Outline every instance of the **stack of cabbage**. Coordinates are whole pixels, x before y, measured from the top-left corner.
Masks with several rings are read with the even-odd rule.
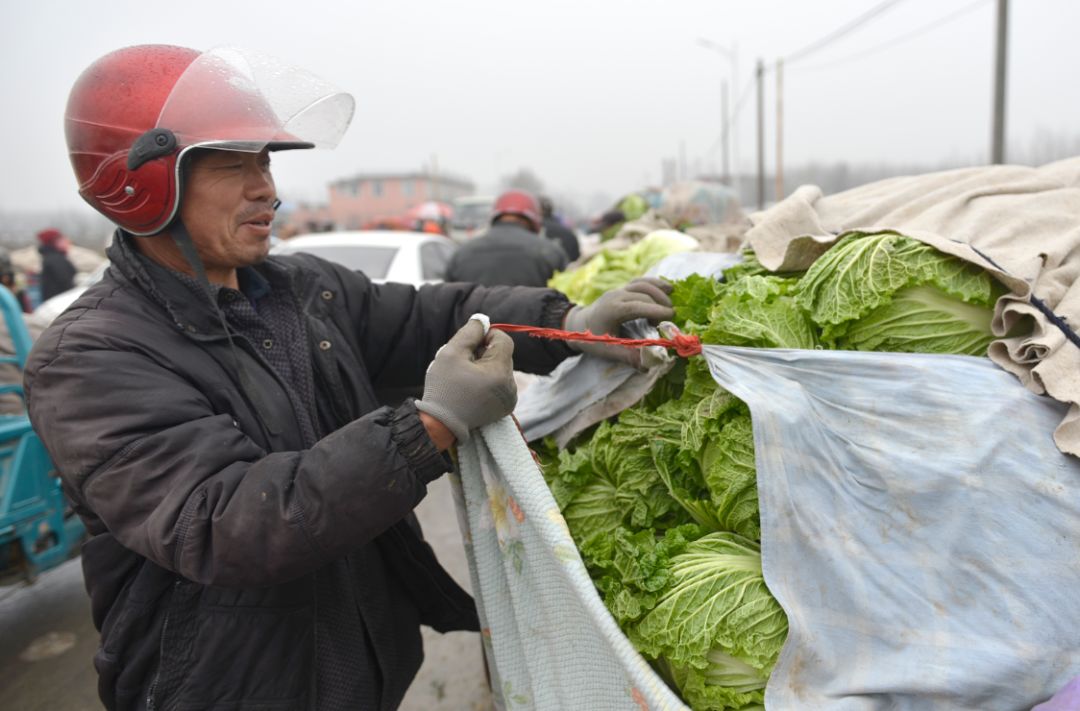
[[[629,247],[621,250],[605,249],[599,252],[578,269],[567,272],[557,272],[548,282],[549,286],[566,294],[571,301],[583,305],[589,305],[605,292],[625,285],[634,278],[644,275],[650,268],[669,255],[698,249],[699,243],[693,237],[674,230],[656,230]]]
[[[766,682],[787,635],[787,618],[763,582],[759,543],[761,535],[751,420],[747,406],[714,383],[702,358],[692,358],[673,371],[639,404],[588,432],[567,450],[557,451],[545,442],[545,475],[601,595],[630,640],[694,709],[749,709],[762,707]],[[804,274],[771,274],[748,252],[745,262],[726,272],[724,283],[696,276],[677,283],[673,295],[679,325],[707,343],[772,348],[865,350],[984,355],[991,339],[990,322],[999,287],[984,271],[904,236],[889,234],[850,234],[831,248]]]

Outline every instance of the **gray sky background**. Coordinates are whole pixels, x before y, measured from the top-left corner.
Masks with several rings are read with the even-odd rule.
[[[81,206],[64,148],[62,118],[68,90],[81,71],[99,56],[124,45],[158,42],[204,49],[225,44],[264,50],[325,77],[357,97],[357,114],[341,145],[333,152],[293,152],[275,157],[275,173],[283,197],[324,200],[327,181],[361,172],[421,169],[435,154],[440,169],[472,178],[482,190],[493,189],[499,177],[527,165],[557,194],[618,194],[660,181],[662,158],[677,158],[683,141],[689,167],[719,171],[720,82],[731,77],[731,63],[696,43],[701,36],[738,49],[740,92],[751,77],[756,56],[769,62],[802,48],[872,8],[878,0],[699,0],[395,1],[263,0],[259,2],[188,0],[181,2],[6,0],[0,31],[0,96],[5,97],[0,123],[6,167],[0,174],[0,210],[71,208]],[[971,4],[972,0],[906,0],[822,51],[785,70],[785,157],[788,165],[819,161],[931,163],[985,161],[989,147],[995,2],[990,1],[931,32],[874,54],[861,54]],[[1080,3],[1073,0],[1012,0],[1011,11],[1008,135],[1012,146],[1027,146],[1037,134],[1073,137],[1080,132],[1080,92],[1075,75],[1080,64]],[[751,170],[754,157],[754,96],[750,94],[735,129],[741,168]],[[772,162],[774,76],[767,76],[767,161]]]

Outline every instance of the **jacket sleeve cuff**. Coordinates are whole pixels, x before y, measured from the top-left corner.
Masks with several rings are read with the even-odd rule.
[[[563,329],[567,314],[575,306],[560,292],[552,290],[544,298],[540,321],[537,325],[544,328]],[[546,348],[560,360],[575,355],[576,351],[572,349],[564,341],[545,341]]]
[[[391,438],[419,479],[426,484],[436,479],[453,468],[452,461],[447,454],[440,452],[433,443],[424,426],[415,407],[414,400],[410,399],[393,411],[390,424]]]

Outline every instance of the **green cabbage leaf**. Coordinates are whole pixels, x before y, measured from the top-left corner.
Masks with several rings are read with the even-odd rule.
[[[796,303],[808,312],[811,320],[821,328],[821,342],[832,348],[844,349],[985,355],[985,347],[992,338],[989,325],[997,292],[994,281],[984,270],[903,235],[888,232],[875,234],[852,233],[843,238],[816,260],[794,288]]]
[[[576,270],[565,272],[556,272],[548,282],[549,287],[562,292],[572,301],[581,305],[588,305],[608,291],[624,286],[633,279],[643,275],[653,266],[669,255],[698,249],[699,243],[694,238],[673,230],[657,230],[626,249],[620,250],[604,249]]]
[[[671,663],[703,669],[708,666],[707,654],[716,647],[760,671],[770,670],[786,637],[787,622],[782,610],[765,586],[761,568],[760,548],[757,543],[732,533],[714,531],[688,544],[682,553],[672,556],[670,566],[672,582],[653,609],[630,629],[630,638],[641,651],[652,656],[662,655]]]

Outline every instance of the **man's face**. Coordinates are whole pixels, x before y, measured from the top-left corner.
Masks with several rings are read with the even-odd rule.
[[[185,171],[185,181],[180,214],[207,270],[234,269],[259,263],[266,259],[270,246],[271,223],[274,217],[273,204],[277,194],[270,170],[269,152],[265,149],[260,153],[214,150],[200,151],[191,157]]]

